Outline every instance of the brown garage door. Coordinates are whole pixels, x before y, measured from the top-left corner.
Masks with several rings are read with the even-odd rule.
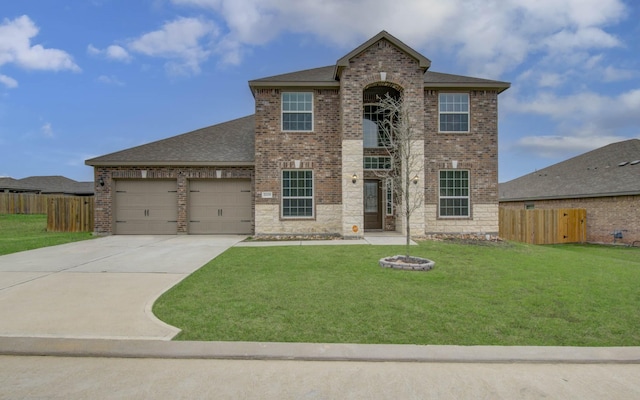
[[[177,234],[177,184],[175,180],[120,180],[116,182],[115,205],[115,234]]]
[[[191,180],[189,184],[189,233],[194,234],[250,234],[252,229],[251,186],[250,180],[218,179],[220,180]]]

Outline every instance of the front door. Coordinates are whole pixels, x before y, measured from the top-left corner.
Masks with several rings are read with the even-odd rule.
[[[364,230],[382,230],[382,215],[381,186],[381,181],[377,180],[364,180]]]

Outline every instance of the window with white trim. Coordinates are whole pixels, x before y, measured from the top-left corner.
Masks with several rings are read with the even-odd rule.
[[[363,161],[363,168],[370,170],[391,170],[391,157],[383,156],[364,156]]]
[[[439,213],[440,217],[469,217],[470,213],[469,188],[469,170],[441,170],[439,182]]]
[[[313,92],[282,92],[282,131],[313,131]]]
[[[314,213],[313,172],[309,170],[282,170],[282,218],[314,218]]]
[[[469,132],[469,97],[468,93],[441,93],[439,96],[439,132]]]
[[[388,178],[386,182],[386,215],[388,216],[392,216],[393,214],[393,180],[392,178]]]

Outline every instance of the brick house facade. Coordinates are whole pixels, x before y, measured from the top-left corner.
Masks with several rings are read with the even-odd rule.
[[[193,155],[212,142],[205,132],[195,132],[86,161],[96,170],[96,232],[117,233],[114,221],[124,222],[114,212],[124,214],[114,202],[118,179],[176,179],[176,233],[192,233],[192,225],[206,217],[202,212],[195,222],[192,216],[200,203],[190,201],[200,193],[189,188],[193,179],[211,180],[213,192],[221,179],[237,179],[245,192],[250,191],[250,200],[242,195],[239,201],[251,205],[250,232],[257,236],[288,235],[320,235],[360,238],[369,230],[405,231],[398,211],[401,201],[376,171],[386,164],[385,153],[375,126],[375,104],[371,103],[371,93],[391,92],[401,97],[419,134],[412,147],[423,161],[409,189],[423,197],[423,204],[412,214],[411,235],[422,236],[433,233],[495,234],[498,230],[498,141],[498,94],[509,87],[509,83],[427,71],[432,62],[384,30],[330,66],[253,80],[248,83],[255,100],[255,116],[202,129],[216,137],[216,149],[209,154]],[[180,149],[172,160],[162,160],[162,151],[171,144]],[[212,206],[212,220],[231,213],[226,206]],[[244,142],[224,143],[231,136],[237,136],[236,130],[246,133]],[[141,205],[145,217],[153,212]],[[201,141],[194,150],[195,135]]]

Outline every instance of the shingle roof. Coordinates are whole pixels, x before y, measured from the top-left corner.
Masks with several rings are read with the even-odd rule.
[[[0,192],[5,191],[3,190],[7,189],[11,191],[30,192],[39,192],[40,188],[10,177],[0,177]]]
[[[294,72],[262,78],[250,81],[249,83],[250,87],[271,86],[333,86],[337,88],[341,85],[333,77],[335,65],[323,67]],[[497,89],[501,92],[510,87],[510,83],[500,81],[449,74],[430,71],[425,71],[424,78],[425,87],[442,88],[493,88]]]
[[[23,184],[38,188],[43,194],[51,193],[74,194],[80,195],[81,194],[94,194],[93,182],[79,182],[63,176],[31,176],[20,180]]]
[[[252,165],[254,161],[255,127],[254,115],[245,117],[222,123],[154,142],[87,160],[84,163],[91,166],[138,165],[150,166],[155,165]]]
[[[513,201],[551,199],[592,197],[640,194],[640,139],[632,139],[605,146],[551,166],[499,185],[499,195],[500,201]]]

